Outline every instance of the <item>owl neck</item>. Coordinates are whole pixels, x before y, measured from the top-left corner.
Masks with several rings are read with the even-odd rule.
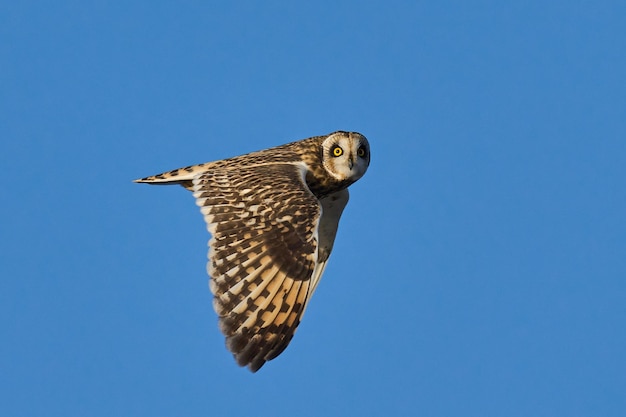
[[[309,172],[306,177],[307,185],[311,191],[318,199],[323,198],[338,191],[345,189],[355,181],[351,180],[337,180],[327,176],[319,176],[314,173]]]

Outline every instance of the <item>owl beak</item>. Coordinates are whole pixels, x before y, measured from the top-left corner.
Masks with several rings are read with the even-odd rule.
[[[351,171],[354,165],[354,158],[351,154],[348,160],[348,166]]]

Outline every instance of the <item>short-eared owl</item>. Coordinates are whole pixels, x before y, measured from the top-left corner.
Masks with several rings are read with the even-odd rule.
[[[347,187],[363,176],[371,162],[368,140],[360,133],[339,131],[328,135],[315,137],[228,159],[191,166],[136,180],[141,183],[158,184],[179,184],[192,192],[203,214],[210,234],[207,270],[210,276],[210,288],[214,296],[213,306],[219,317],[219,326],[226,338],[226,344],[238,363],[256,373],[267,361],[274,359],[287,347],[299,323],[309,300],[320,280],[332,249],[340,217],[349,197]]]

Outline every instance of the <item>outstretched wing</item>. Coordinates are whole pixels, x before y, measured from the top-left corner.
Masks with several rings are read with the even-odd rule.
[[[322,209],[320,203],[307,187],[305,180],[307,169],[305,163],[280,163],[227,169],[212,169],[195,177],[193,181],[194,195],[207,223],[210,234],[208,272],[210,276],[210,288],[214,295],[214,308],[219,317],[220,328],[226,337],[226,345],[241,366],[248,366],[254,373],[267,361],[276,357],[287,347],[298,325],[312,291],[311,279],[318,263],[318,226]]]

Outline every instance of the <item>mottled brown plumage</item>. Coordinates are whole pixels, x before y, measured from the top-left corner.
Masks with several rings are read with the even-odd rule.
[[[179,184],[192,191],[205,218],[210,233],[208,270],[211,290],[214,295],[214,308],[218,315],[220,328],[226,338],[226,345],[240,365],[247,366],[254,372],[285,349],[293,336],[308,302],[320,279],[332,249],[339,219],[348,199],[347,187],[363,175],[369,164],[369,143],[361,134],[350,132],[335,132],[232,158],[178,169],[135,181],[156,184]]]

